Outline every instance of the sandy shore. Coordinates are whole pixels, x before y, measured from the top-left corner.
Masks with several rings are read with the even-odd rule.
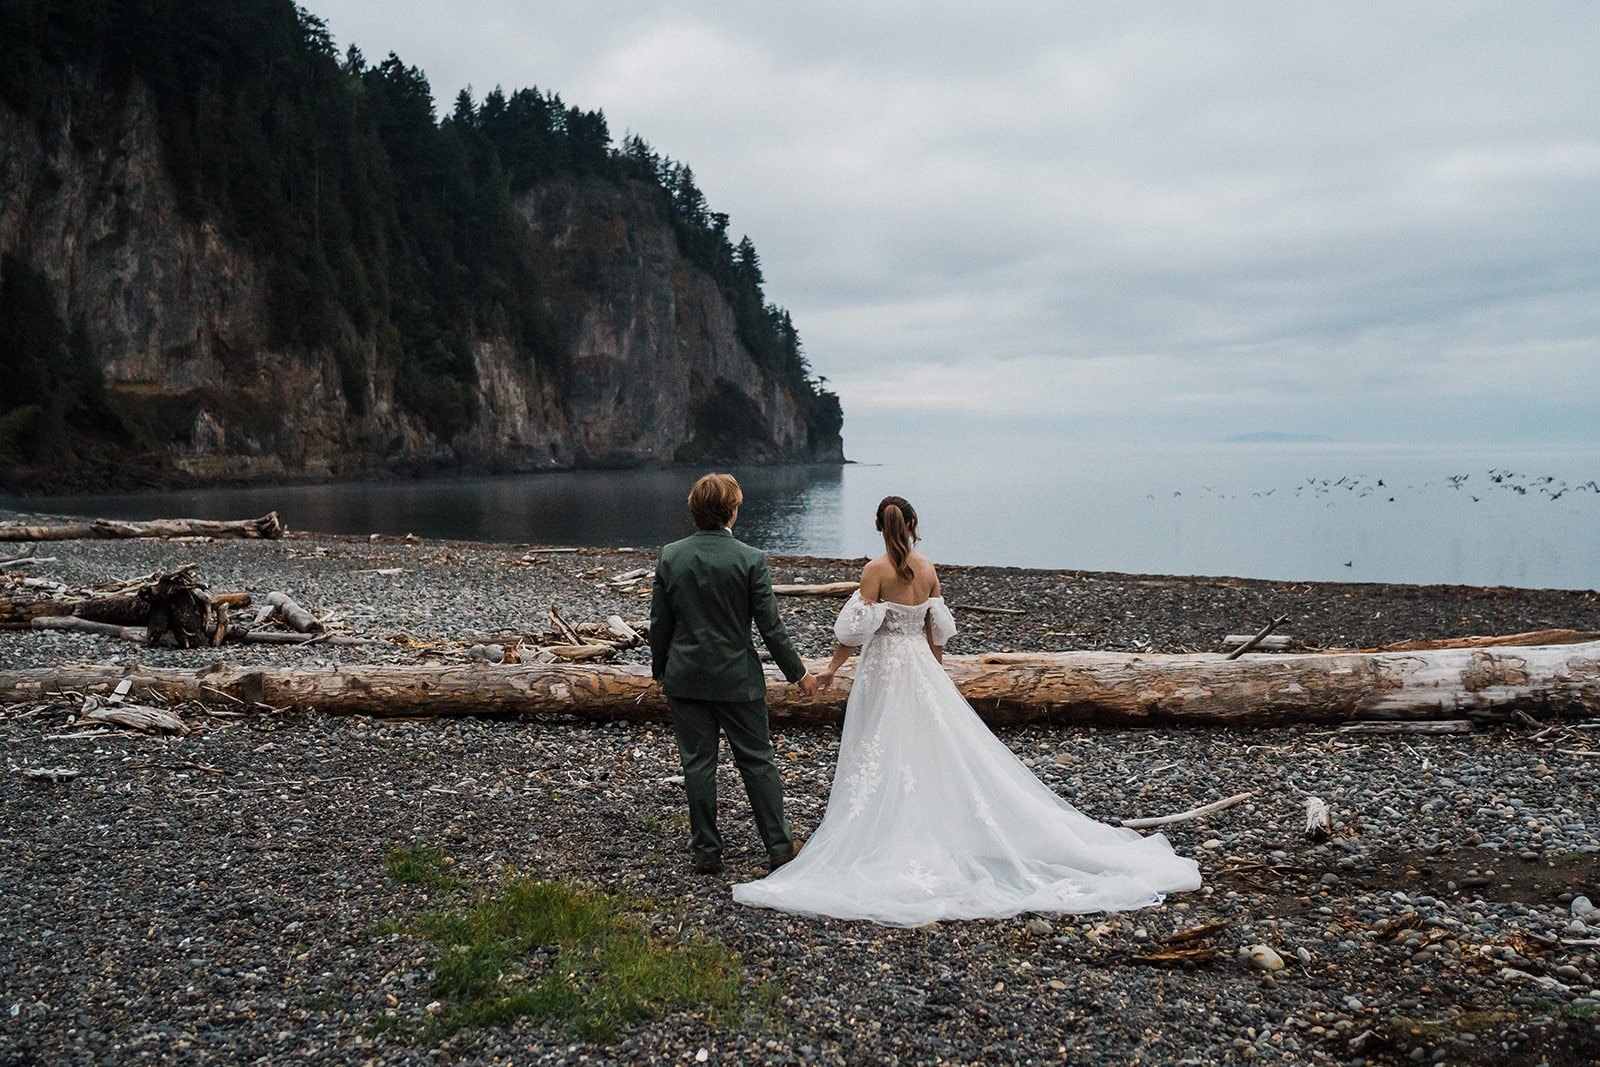
[[[735,775],[725,766],[725,833],[738,849],[722,878],[692,875],[672,739],[659,725],[394,721],[186,711],[201,729],[187,737],[84,733],[66,697],[0,709],[8,769],[0,834],[0,888],[12,921],[0,945],[0,1062],[597,1062],[701,1062],[1591,1063],[1600,1057],[1600,927],[1573,926],[1574,897],[1600,898],[1598,730],[1496,729],[1452,737],[1350,736],[1298,727],[1245,732],[1031,727],[1002,735],[1019,756],[1073,804],[1104,820],[1176,811],[1249,788],[1252,801],[1168,831],[1176,848],[1200,859],[1206,888],[1127,915],[1024,917],[899,930],[737,908],[727,884],[761,875],[758,850]],[[344,629],[455,646],[543,630],[552,600],[574,621],[647,614],[646,582],[611,584],[611,577],[654,564],[651,553],[303,537],[274,542],[71,542],[44,546],[30,575],[80,587],[194,563],[215,590],[285,590]],[[964,629],[951,651],[1100,649],[1190,651],[1287,613],[1282,631],[1312,646],[1360,647],[1421,638],[1553,628],[1600,630],[1600,599],[1592,592],[1283,583],[994,568],[944,568],[944,586]],[[741,1001],[733,1016],[681,1010],[628,1026],[613,1043],[585,1044],[558,1025],[520,1021],[426,1040],[437,960],[403,918],[499,885],[510,870],[641,897],[662,938],[714,937],[741,957]],[[405,648],[161,650],[76,634],[0,631],[0,662],[13,667],[89,662],[197,667],[213,660],[323,663],[417,656]],[[777,737],[794,820],[805,831],[821,817],[837,752],[837,730],[812,728]],[[395,845],[443,849],[462,884],[432,891],[394,881],[385,859]],[[825,655],[836,601],[785,600],[784,615],[804,654]],[[1210,926],[1212,953],[1186,968],[1141,962],[1174,932]],[[850,579],[860,562],[774,558],[779,582]],[[1339,827],[1330,842],[1310,843],[1298,833],[1306,794],[1327,799]],[[1289,965],[1270,975],[1237,962],[1239,948],[1269,944]],[[77,772],[55,783],[23,773],[43,768]]]

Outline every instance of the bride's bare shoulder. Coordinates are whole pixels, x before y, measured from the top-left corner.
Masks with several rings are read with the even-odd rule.
[[[886,554],[871,560],[863,567],[861,579],[865,580],[869,577],[875,577],[880,579],[887,574],[893,573],[893,565]]]
[[[870,561],[862,568],[859,584],[859,593],[862,598],[870,603],[874,603],[879,599],[883,585],[895,577],[892,564],[885,555]]]

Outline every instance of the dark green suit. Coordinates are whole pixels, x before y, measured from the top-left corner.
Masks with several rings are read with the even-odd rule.
[[[728,529],[702,530],[662,549],[652,588],[651,626],[652,672],[668,698],[685,777],[690,812],[691,846],[697,861],[720,860],[723,843],[716,824],[716,768],[720,734],[725,734],[747,791],[758,829],[772,861],[785,860],[793,851],[793,836],[784,814],[781,782],[774,762],[765,702],[766,678],[751,636],[752,621],[784,676],[793,683],[807,674],[779,614],[766,561],[759,551],[735,539]]]

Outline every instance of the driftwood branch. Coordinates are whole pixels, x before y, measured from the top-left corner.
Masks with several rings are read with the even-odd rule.
[[[141,643],[147,643],[147,630],[142,627],[123,626],[113,623],[100,622],[73,616],[43,616],[30,619],[28,626],[33,629],[71,631],[89,633]]]
[[[311,612],[300,605],[286,593],[279,591],[273,591],[266,594],[265,603],[277,613],[289,627],[299,633],[318,633],[325,629],[323,625]]]
[[[35,767],[31,768],[16,768],[27,781],[48,781],[52,783],[71,780],[78,777],[81,772],[78,768],[56,767]]]
[[[1276,618],[1270,622],[1251,638],[1228,654],[1228,659],[1236,659],[1248,652],[1264,640],[1278,626],[1287,621],[1288,616],[1284,615]]]
[[[186,734],[190,732],[188,726],[176,716],[162,709],[144,705],[126,704],[94,710],[82,716],[85,720],[115,724],[146,732],[167,732]]]
[[[1246,791],[1221,800],[1179,813],[1169,815],[1120,821],[1122,826],[1134,829],[1143,829],[1187,821],[1234,806],[1255,795],[1254,791]]]
[[[1314,840],[1321,840],[1331,836],[1333,830],[1331,813],[1325,802],[1319,798],[1314,796],[1306,798],[1306,813],[1305,834]]]
[[[188,734],[190,729],[178,716],[166,710],[146,705],[122,703],[116,695],[104,701],[92,694],[84,701],[82,718],[87,721],[119,725],[147,732],[168,732]]]
[[[256,519],[233,521],[190,519],[173,519],[138,522],[96,519],[91,522],[75,522],[56,524],[29,524],[21,522],[0,522],[0,542],[100,539],[194,537],[272,539],[281,538],[285,531],[275,511]]]
[[[567,623],[558,610],[556,605],[553,601],[549,606],[548,618],[553,629],[559,634],[571,645],[575,646],[585,644],[578,636],[571,626]]]
[[[1346,723],[1340,726],[1340,733],[1407,733],[1436,735],[1473,732],[1476,724],[1470,720],[1404,721],[1362,721]]]
[[[50,556],[41,557],[37,555],[37,545],[29,545],[26,550],[18,555],[0,558],[0,571],[19,568],[38,563],[51,563],[58,562],[58,557]]]
[[[626,647],[636,647],[643,643],[644,639],[641,634],[618,615],[613,614],[607,617],[607,629],[624,643]]]
[[[226,636],[226,640],[242,643],[285,645],[327,645],[343,647],[393,647],[393,642],[377,638],[332,634],[325,631],[316,634],[276,631],[253,631],[238,627],[229,627]]]

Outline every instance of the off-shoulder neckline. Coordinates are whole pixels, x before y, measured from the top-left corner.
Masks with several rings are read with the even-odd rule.
[[[912,609],[925,607],[937,602],[942,602],[943,597],[928,597],[924,601],[914,604],[903,604],[899,602],[886,600],[882,600],[875,602],[868,602],[861,598],[862,602],[871,606],[884,605]]]

